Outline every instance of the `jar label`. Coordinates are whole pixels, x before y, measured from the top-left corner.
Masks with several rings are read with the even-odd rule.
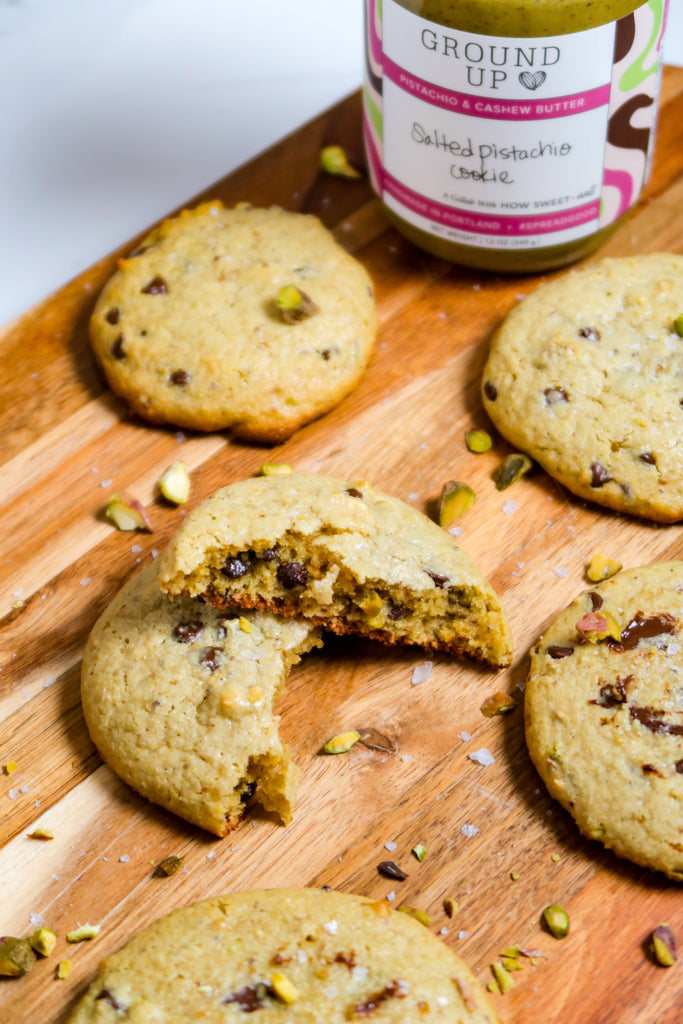
[[[366,0],[367,72],[364,98],[366,147],[373,186],[387,206],[406,221],[434,236],[466,245],[507,251],[559,245],[580,239],[613,222],[636,202],[647,176],[654,135],[666,0],[651,0],[622,19],[589,30],[552,37],[526,38],[485,36],[448,28],[417,16],[394,0]]]

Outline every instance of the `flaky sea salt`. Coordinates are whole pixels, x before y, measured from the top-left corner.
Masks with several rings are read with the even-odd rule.
[[[463,528],[457,525],[453,525],[455,526],[450,527],[447,532],[452,536],[456,537],[460,537],[463,532]]]
[[[519,508],[519,504],[512,499],[507,499],[503,505],[502,509],[505,515],[510,515],[516,512]]]
[[[411,683],[414,686],[427,681],[431,675],[433,666],[433,662],[427,661],[415,667],[412,672]]]
[[[139,545],[135,544],[134,543],[131,547],[131,553],[137,554],[141,553],[142,549]]]
[[[554,566],[553,571],[556,576],[560,578],[566,578],[568,575],[568,569],[563,566]]]
[[[483,766],[489,766],[495,763],[495,758],[487,748],[482,748],[468,755],[468,758]]]
[[[389,841],[384,844],[386,851],[393,852],[397,849],[398,845],[395,841]]]
[[[469,742],[472,738],[471,734],[468,731],[464,730],[459,733],[459,736],[463,742]]]
[[[130,855],[126,854],[123,854],[118,860],[122,863],[128,863],[130,860]]]
[[[480,829],[476,826],[470,824],[466,824],[461,827],[461,834],[467,838],[473,837],[479,833]]]
[[[338,922],[334,919],[330,921],[325,923],[321,926],[331,935],[336,935],[338,931]]]
[[[112,479],[108,479],[106,480],[102,480],[100,483],[100,487],[104,488],[108,488],[112,485],[113,481]]]
[[[385,898],[389,902],[393,901],[396,897],[396,893],[392,890],[391,892],[387,894]]]
[[[175,437],[176,443],[180,445],[185,442],[186,438],[185,434],[179,431],[175,433]]]
[[[38,913],[31,913],[29,916],[29,922],[33,928],[37,928],[42,927],[44,923],[44,918],[42,914]]]
[[[445,926],[440,929],[439,934],[445,936],[449,934],[449,929]]]
[[[458,938],[461,939],[465,939],[467,938],[469,933],[467,931],[461,930],[458,933]]]
[[[91,584],[92,582],[92,578],[90,577],[85,577],[80,580],[80,585],[83,586],[87,586]]]

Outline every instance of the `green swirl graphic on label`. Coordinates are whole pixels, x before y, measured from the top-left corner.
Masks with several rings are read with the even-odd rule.
[[[653,14],[654,22],[651,34],[644,51],[624,73],[619,82],[619,89],[627,93],[639,86],[650,76],[658,74],[658,65],[657,44],[663,21],[665,7],[664,0],[649,0],[647,5]],[[649,68],[644,68],[644,62],[654,50],[654,59]]]

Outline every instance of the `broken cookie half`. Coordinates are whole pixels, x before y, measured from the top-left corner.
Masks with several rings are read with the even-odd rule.
[[[494,590],[447,533],[414,508],[367,485],[314,475],[294,474],[253,478],[224,487],[189,515],[160,560],[159,579],[161,589],[172,596],[201,597],[216,607],[230,605],[265,610],[319,624],[336,633],[355,633],[388,643],[414,644],[452,654],[465,654],[499,667],[510,663],[512,654],[510,630]]]
[[[310,622],[230,609],[218,610],[193,599],[171,600],[160,591],[154,562],[132,577],[101,616],[88,639],[82,666],[82,704],[90,735],[105,761],[122,779],[143,796],[216,835],[225,835],[238,821],[252,797],[286,823],[291,820],[299,773],[280,741],[274,705],[281,694],[290,668],[311,648],[320,645],[319,630]]]

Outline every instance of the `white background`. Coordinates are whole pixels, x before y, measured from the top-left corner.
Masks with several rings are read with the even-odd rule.
[[[363,61],[363,0],[29,0],[0,0],[0,324],[10,320],[118,245],[361,84]],[[665,59],[683,65],[683,0],[672,0]]]

